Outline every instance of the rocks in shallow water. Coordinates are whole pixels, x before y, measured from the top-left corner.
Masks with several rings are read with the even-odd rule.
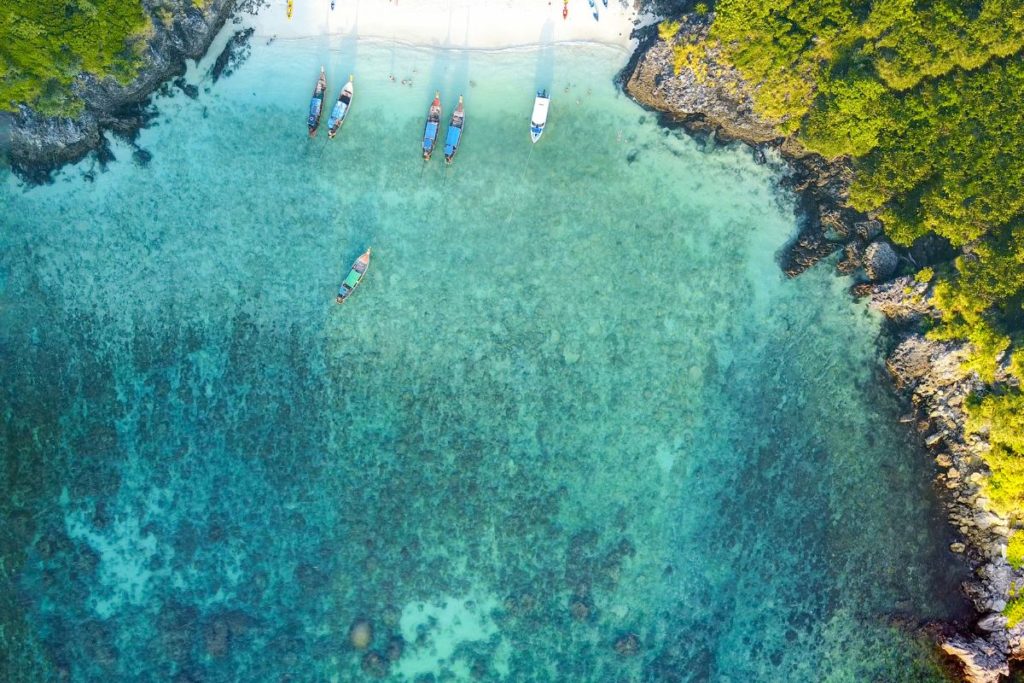
[[[863,248],[858,242],[851,242],[843,249],[843,257],[838,263],[836,267],[841,274],[848,275],[853,273],[862,266]]]
[[[570,601],[570,612],[573,619],[579,622],[585,622],[589,620],[592,608],[591,607],[586,600],[575,598]]]
[[[364,656],[361,663],[362,670],[371,677],[381,679],[387,677],[389,670],[389,661],[379,653],[371,651]]]
[[[638,654],[640,649],[640,641],[636,634],[630,633],[620,637],[615,641],[614,646],[615,651],[621,656],[628,657],[634,656]]]
[[[960,554],[965,552],[966,548],[965,544],[961,542],[955,542],[949,545],[951,552]]]
[[[997,631],[1006,627],[1008,621],[1007,617],[1002,614],[996,613],[990,613],[979,620],[977,624],[979,629],[990,632]]]
[[[240,611],[228,611],[213,616],[206,624],[204,628],[204,640],[207,653],[216,658],[227,655],[233,642],[245,635],[253,624],[252,618]]]
[[[223,657],[227,654],[230,644],[230,630],[226,622],[220,619],[216,619],[206,625],[204,636],[206,650],[208,654],[215,658]]]
[[[139,167],[146,167],[152,159],[152,153],[142,148],[136,148],[133,152],[132,159]]]
[[[173,80],[173,85],[178,88],[187,96],[191,99],[197,99],[199,94],[199,90],[197,86],[193,84],[189,84],[184,77],[179,77]]]
[[[196,638],[197,627],[200,619],[198,611],[195,607],[168,603],[163,606],[157,619],[157,628],[159,645],[174,662],[186,662]]]
[[[963,666],[964,679],[970,683],[998,683],[1002,677],[1009,675],[1009,669],[1005,653],[987,641],[976,637],[969,640],[958,634],[941,645],[943,651],[959,660]]]
[[[866,275],[872,281],[886,280],[895,274],[898,264],[898,257],[895,251],[889,243],[884,241],[877,241],[870,244],[864,252],[863,263]]]
[[[872,240],[881,234],[883,229],[882,223],[874,218],[869,220],[856,222],[853,227],[858,237],[866,242]]]
[[[358,650],[366,649],[371,644],[373,637],[373,629],[370,621],[363,619],[359,619],[352,624],[349,631],[349,641],[352,647]]]
[[[235,33],[218,56],[210,72],[214,83],[223,76],[230,76],[235,69],[243,63],[251,51],[250,39],[255,29],[250,27]]]
[[[387,648],[385,654],[386,658],[391,662],[398,661],[401,657],[404,650],[405,641],[401,635],[394,635],[388,641]]]

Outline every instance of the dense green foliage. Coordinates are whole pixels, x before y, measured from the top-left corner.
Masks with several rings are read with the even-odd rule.
[[[151,25],[150,20],[138,0],[64,0],[57,2],[33,2],[29,0],[5,0],[0,6],[0,110],[12,110],[20,103],[26,103],[46,114],[74,113],[81,104],[71,92],[71,84],[80,73],[87,72],[102,76],[111,75],[123,81],[130,79],[138,68],[140,53]]]
[[[934,298],[943,318],[929,333],[933,338],[969,340],[971,354],[965,365],[993,386],[990,395],[970,405],[970,429],[988,434],[993,447],[987,458],[992,471],[986,490],[995,510],[1024,523],[1024,398],[1017,387],[1024,378],[1024,167],[1019,158],[1024,145],[1024,0],[717,0],[709,42],[753,84],[756,109],[809,149],[829,158],[850,155],[857,172],[850,199],[852,207],[879,215],[891,240],[905,246],[928,234],[941,235],[962,252],[951,267],[921,272],[921,279],[935,282]],[[695,46],[678,41],[676,68],[693,68]],[[1024,538],[1011,544],[1015,562],[1024,562]],[[1024,597],[1011,606],[1012,619],[1024,618]]]
[[[1024,534],[1015,534],[1010,537],[1007,548],[1007,559],[1011,566],[1018,568],[1024,567]]]
[[[1024,596],[1017,595],[1010,599],[1004,612],[1008,619],[1008,627],[1012,627],[1024,620]]]

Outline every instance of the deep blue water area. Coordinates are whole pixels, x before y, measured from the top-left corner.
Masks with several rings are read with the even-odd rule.
[[[928,460],[897,416],[877,347],[880,323],[825,266],[786,280],[774,257],[795,231],[794,199],[779,188],[781,165],[758,165],[744,148],[708,148],[663,127],[616,90],[611,79],[626,57],[614,49],[576,45],[547,52],[429,52],[380,43],[348,44],[330,53],[296,41],[259,45],[238,72],[198,96],[160,99],[158,120],[138,140],[149,162],[115,142],[116,161],[102,172],[89,160],[62,173],[52,185],[27,189],[8,176],[0,183],[0,376],[3,638],[11,680],[132,681],[860,681],[942,681],[939,661],[917,625],[960,615],[963,569],[952,558]],[[437,87],[447,112],[462,92],[468,113],[464,141],[453,166],[418,159],[423,117]],[[350,117],[337,140],[307,139],[303,117],[320,63],[327,65],[332,99],[350,72],[357,76]],[[374,255],[366,280],[343,307],[332,298],[351,261],[370,245]],[[534,89],[545,84],[554,92],[548,129],[535,147],[527,137]]]

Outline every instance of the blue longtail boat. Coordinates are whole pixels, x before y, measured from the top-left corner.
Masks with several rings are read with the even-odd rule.
[[[441,110],[440,94],[436,91],[435,96],[429,110],[424,132],[422,147],[423,156],[424,160],[429,160],[436,144],[440,126]]]
[[[338,99],[334,105],[328,120],[328,133],[329,139],[333,139],[344,122],[348,113],[351,103],[353,95],[353,77],[351,74],[349,80],[342,89]]]
[[[371,249],[369,247],[362,255],[357,258],[339,289],[335,302],[342,305],[355,289],[361,282],[364,277],[369,265],[371,253]]]
[[[309,137],[313,137],[316,135],[322,113],[324,99],[327,87],[326,75],[322,65],[320,74],[311,99],[307,123],[309,131]]]
[[[589,5],[592,10],[592,13],[595,20],[599,20],[598,10],[596,4],[595,0],[588,0]]]
[[[446,137],[445,146],[445,160],[447,164],[451,164],[460,144],[464,126],[465,118],[463,106],[463,97],[460,95],[457,107],[452,114]]]

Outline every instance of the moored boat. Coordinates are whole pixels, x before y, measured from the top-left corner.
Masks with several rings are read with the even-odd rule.
[[[361,282],[364,277],[369,265],[371,253],[371,249],[369,247],[364,253],[357,258],[339,289],[336,299],[336,303],[341,304],[347,299]]]
[[[445,146],[445,161],[450,165],[458,149],[461,139],[464,127],[465,117],[463,105],[463,98],[460,94],[458,104],[452,115],[446,137]]]
[[[309,135],[311,138],[315,136],[320,122],[327,85],[326,77],[323,65],[311,99],[307,123],[309,131]]]
[[[598,10],[596,4],[595,0],[588,0],[589,5],[592,11],[593,16],[595,20],[599,20]]]
[[[344,122],[348,113],[351,103],[353,95],[353,77],[351,74],[349,80],[343,87],[329,117],[328,124],[328,135],[330,139],[333,139]]]
[[[424,132],[422,147],[423,156],[424,160],[429,160],[436,144],[437,138],[439,132],[442,109],[441,110],[440,94],[436,91],[435,96],[429,110]]]
[[[546,90],[539,90],[536,95],[534,108],[531,118],[531,125],[530,130],[532,143],[535,143],[539,140],[544,130],[548,113],[550,99]]]

